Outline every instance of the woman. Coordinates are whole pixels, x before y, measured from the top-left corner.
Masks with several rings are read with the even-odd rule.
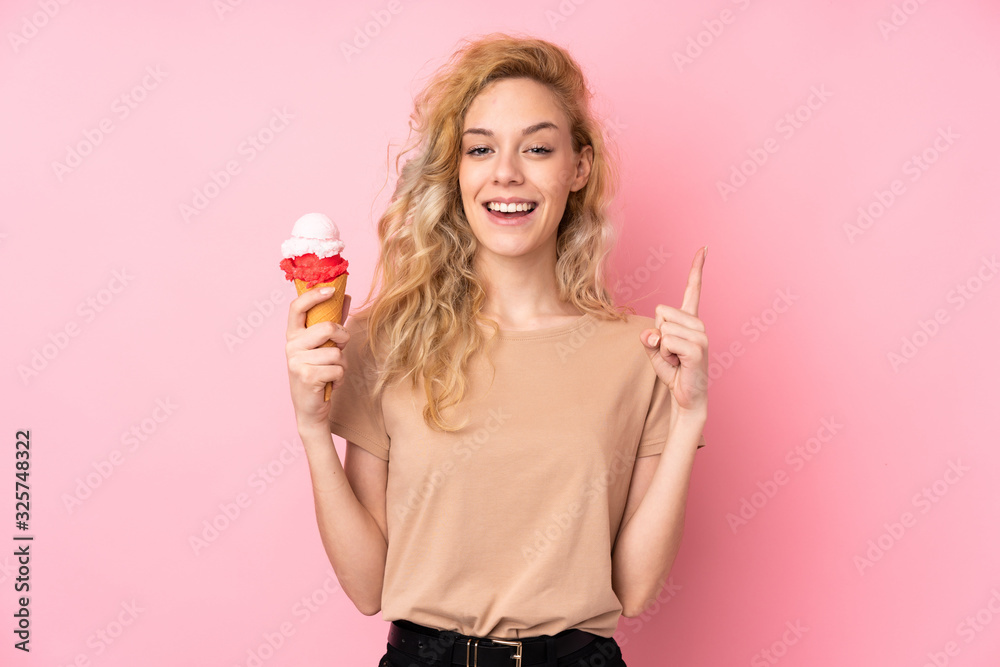
[[[541,40],[496,34],[465,44],[418,95],[411,125],[416,134],[390,204],[379,222],[380,255],[366,309],[345,323],[304,326],[306,310],[329,297],[318,290],[303,293],[290,306],[286,353],[298,428],[308,456],[321,538],[343,589],[362,613],[392,620],[383,665],[625,665],[613,635],[620,615],[637,616],[662,587],[680,545],[689,474],[707,416],[707,335],[697,313],[704,249],[696,253],[681,309],[659,305],[653,318],[619,312],[602,281],[614,233],[605,211],[613,193],[613,170],[581,70],[565,50]],[[342,468],[331,432],[348,441]],[[322,400],[326,382],[334,382],[330,402]]]

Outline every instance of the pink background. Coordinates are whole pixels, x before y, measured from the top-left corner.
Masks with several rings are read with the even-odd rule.
[[[316,530],[307,465],[295,430],[283,349],[288,302],[295,292],[278,271],[278,247],[299,215],[321,210],[338,221],[347,244],[355,304],[366,297],[376,254],[374,222],[388,197],[386,151],[404,142],[413,94],[463,37],[498,30],[522,31],[566,45],[585,68],[622,155],[623,187],[615,212],[623,233],[614,261],[618,296],[650,316],[656,303],[679,304],[691,259],[699,246],[709,244],[701,306],[713,356],[710,419],[692,478],[685,540],[660,602],[639,619],[622,619],[617,636],[629,665],[995,665],[1000,653],[1000,456],[997,452],[998,205],[1000,15],[991,1],[746,2],[340,2],[124,3],[15,0],[0,7],[5,46],[0,51],[3,217],[0,221],[0,274],[4,352],[0,513],[7,518],[0,548],[0,663],[40,665],[254,665],[371,665],[383,654],[388,623],[359,613],[338,586]],[[31,431],[31,653],[14,651],[14,442],[18,428]],[[859,226],[859,206],[874,216]]]

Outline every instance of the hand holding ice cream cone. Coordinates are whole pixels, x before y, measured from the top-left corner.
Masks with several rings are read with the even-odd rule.
[[[332,288],[333,292],[329,299],[315,304],[306,313],[306,329],[318,322],[342,323],[345,303],[348,262],[340,256],[345,244],[340,240],[338,227],[326,216],[318,213],[310,213],[298,219],[293,227],[292,234],[281,246],[283,258],[279,266],[285,271],[286,279],[294,281],[299,295],[312,289]],[[324,392],[324,402],[329,400],[333,384],[328,382]],[[327,340],[322,347],[336,346],[333,340]]]

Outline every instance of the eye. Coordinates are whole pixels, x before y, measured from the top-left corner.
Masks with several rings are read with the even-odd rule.
[[[466,152],[467,155],[477,156],[481,156],[492,150],[488,147],[484,146],[476,146],[469,148]],[[536,145],[527,149],[528,152],[538,155],[551,153],[553,150],[544,146]]]

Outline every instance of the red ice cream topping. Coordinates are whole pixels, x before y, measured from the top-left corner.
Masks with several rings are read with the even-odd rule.
[[[320,259],[312,252],[294,257],[281,259],[280,266],[285,272],[287,280],[292,281],[296,279],[306,281],[310,289],[319,283],[331,282],[342,274],[347,274],[348,262],[338,254],[330,257]]]

